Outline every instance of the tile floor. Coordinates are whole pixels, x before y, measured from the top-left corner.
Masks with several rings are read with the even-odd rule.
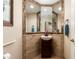
[[[39,56],[37,56],[34,58],[32,59],[65,59],[63,58],[62,58],[54,56],[51,58],[41,58],[40,54]]]

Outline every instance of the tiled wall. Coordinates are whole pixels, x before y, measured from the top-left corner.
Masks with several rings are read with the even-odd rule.
[[[23,57],[25,54],[25,59],[31,59],[36,56],[40,54],[40,44],[41,40],[40,42],[40,36],[44,34],[25,34],[27,35],[23,35]],[[63,34],[50,34],[53,36],[52,41],[53,44],[52,44],[54,52],[53,55],[55,55],[59,57],[63,57],[63,52],[64,54],[63,49],[63,45],[64,43],[63,38]]]

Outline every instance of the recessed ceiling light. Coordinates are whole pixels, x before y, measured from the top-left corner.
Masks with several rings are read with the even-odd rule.
[[[31,6],[29,7],[33,9],[35,7],[33,5],[29,5]]]
[[[44,9],[44,11],[47,11],[47,9]]]
[[[60,11],[63,9],[60,7],[57,9]]]

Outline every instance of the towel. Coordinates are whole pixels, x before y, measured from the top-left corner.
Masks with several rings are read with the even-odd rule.
[[[69,25],[67,23],[65,26],[65,35],[68,36],[69,36]]]

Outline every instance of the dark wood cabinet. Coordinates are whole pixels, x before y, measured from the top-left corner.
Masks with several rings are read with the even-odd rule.
[[[52,55],[52,49],[53,51],[52,46],[52,39],[48,40],[45,40],[41,39],[41,57],[44,58],[50,58]]]

